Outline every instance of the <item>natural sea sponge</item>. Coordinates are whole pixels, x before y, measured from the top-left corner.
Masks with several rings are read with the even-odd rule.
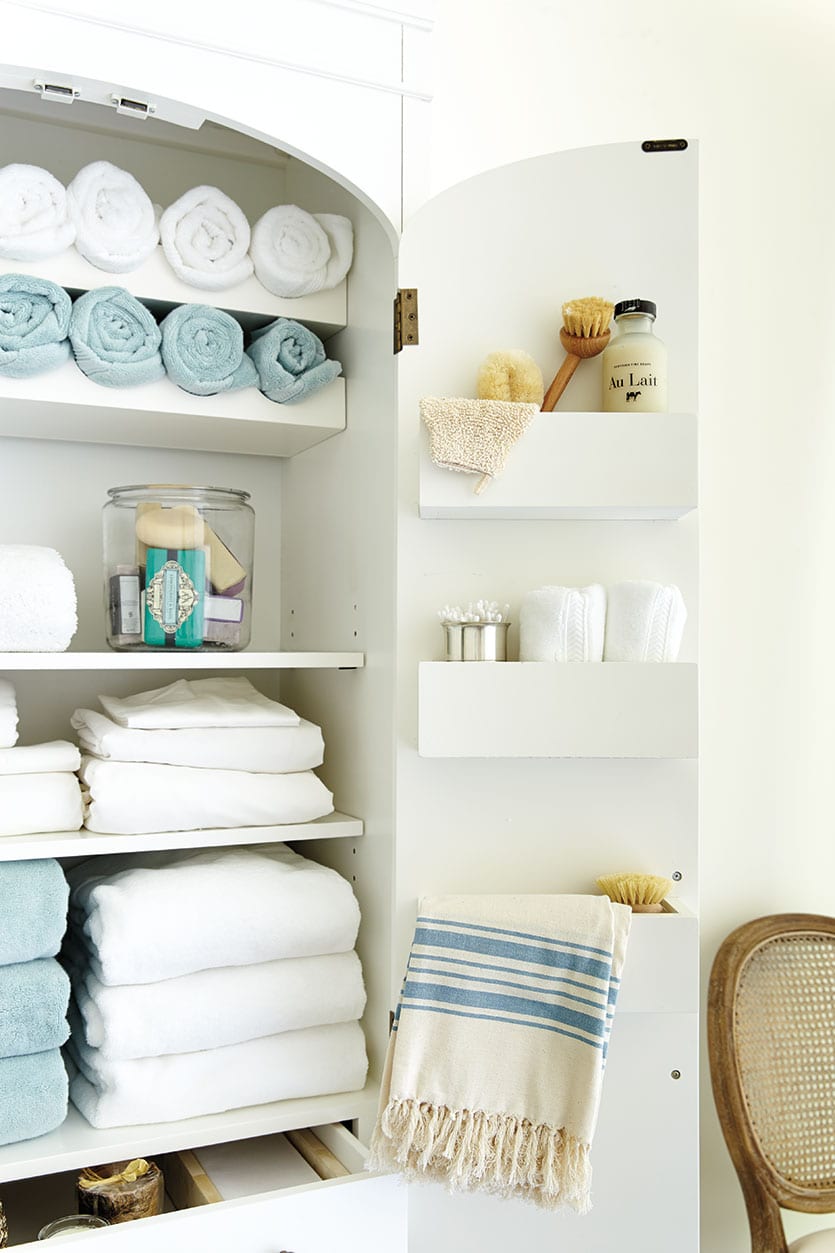
[[[481,399],[523,402],[541,405],[544,393],[544,384],[541,371],[534,359],[524,350],[495,351],[487,356],[479,371],[477,383],[477,397]]]

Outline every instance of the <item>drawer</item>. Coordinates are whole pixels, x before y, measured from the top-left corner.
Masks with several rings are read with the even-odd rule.
[[[236,1164],[234,1146],[214,1146],[205,1153],[212,1166],[226,1155],[223,1178],[230,1194],[246,1189],[249,1176],[254,1193],[223,1200],[210,1199],[217,1194],[198,1166],[200,1149],[160,1163],[178,1203],[192,1206],[175,1210],[168,1196],[169,1212],[74,1238],[73,1247],[117,1253],[301,1253],[389,1253],[406,1253],[406,1190],[395,1177],[369,1175],[362,1169],[367,1150],[341,1123],[311,1129],[322,1144],[350,1172],[342,1177],[323,1179],[266,1191],[254,1191],[265,1184],[265,1172],[254,1159],[252,1142],[241,1142],[242,1153]],[[10,1239],[17,1240],[16,1228],[27,1243],[11,1243],[9,1247],[33,1252],[45,1246],[34,1238],[39,1225],[75,1209],[74,1189],[77,1171],[17,1182],[0,1188],[10,1225]],[[265,1153],[275,1147],[268,1144],[284,1137],[263,1137]]]

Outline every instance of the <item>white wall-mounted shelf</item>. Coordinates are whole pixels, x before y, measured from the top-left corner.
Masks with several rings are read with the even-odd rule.
[[[696,417],[690,414],[618,414],[595,412],[557,412],[538,416],[512,450],[502,474],[477,497],[473,491],[478,476],[441,469],[431,461],[425,431],[420,474],[420,514],[423,518],[629,520],[675,520],[698,506]]]
[[[667,903],[667,912],[659,914],[633,913],[615,1020],[624,1013],[698,1013],[700,1005],[699,970],[699,924],[697,916],[676,897]]]
[[[697,756],[698,698],[697,665],[690,663],[659,664],[621,663],[472,663],[426,662],[419,665],[419,755],[426,757],[485,757],[687,758]]]
[[[0,672],[47,671],[139,671],[232,670],[236,671],[288,669],[358,669],[364,666],[365,660],[363,652],[243,651],[236,652],[218,651],[193,652],[183,649],[162,649],[134,652],[99,651],[35,652],[0,652]]]
[[[0,837],[0,861],[69,857],[83,857],[115,853],[130,853],[159,850],[231,846],[361,837],[364,829],[362,820],[339,812],[309,822],[276,826],[212,829],[129,835],[100,833],[86,830]]]
[[[338,378],[300,403],[288,405],[271,402],[254,387],[201,398],[184,391],[166,377],[139,387],[107,388],[90,381],[72,361],[58,369],[29,379],[0,378],[0,436],[7,437],[288,457],[294,455],[342,431],[346,424],[344,379]]]

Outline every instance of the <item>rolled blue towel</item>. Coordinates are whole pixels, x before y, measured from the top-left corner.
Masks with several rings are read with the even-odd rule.
[[[66,928],[69,888],[60,864],[52,859],[0,862],[0,966],[54,956],[58,953]]]
[[[65,1043],[70,1031],[66,1019],[70,990],[69,976],[53,957],[0,967],[0,1059],[54,1049]]]
[[[0,1060],[0,1145],[14,1143],[45,1134],[57,1128],[66,1118],[68,1107],[68,1077],[60,1049],[56,1049]]]
[[[254,332],[247,352],[257,368],[260,391],[270,399],[279,403],[293,403],[299,401],[333,381],[342,371],[341,363],[327,358],[323,344],[315,334],[302,324],[286,318],[279,318],[271,324]]]
[[[65,290],[49,280],[13,273],[0,275],[0,375],[17,378],[30,377],[59,367],[71,357],[68,334],[71,306],[70,298]]]
[[[168,375],[182,389],[195,395],[206,396],[257,384],[257,370],[243,349],[243,334],[240,324],[228,314],[210,306],[189,304],[174,308],[162,322],[162,355]]]
[[[76,363],[86,376],[98,384],[109,387],[130,387],[158,380],[164,376],[165,370],[160,351],[161,331],[150,311],[127,291],[118,287],[104,287],[87,291],[73,303],[69,326],[69,336]]]

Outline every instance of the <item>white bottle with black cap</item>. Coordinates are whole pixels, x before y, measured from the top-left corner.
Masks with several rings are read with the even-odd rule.
[[[617,331],[602,354],[603,390],[603,410],[607,412],[667,412],[667,346],[652,332],[657,310],[655,303],[649,300],[634,299],[618,302],[613,310]]]

